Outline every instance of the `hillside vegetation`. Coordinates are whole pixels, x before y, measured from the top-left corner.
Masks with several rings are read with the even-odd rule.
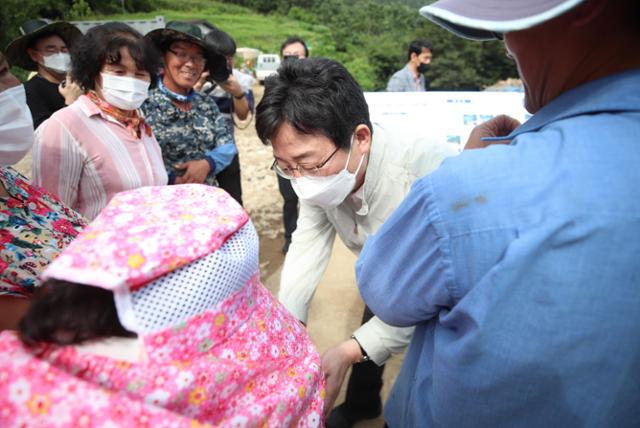
[[[313,56],[325,56],[341,62],[348,68],[365,90],[382,90],[392,73],[404,65],[408,42],[417,37],[422,37],[434,43],[435,56],[430,69],[426,75],[432,89],[480,89],[498,80],[517,76],[514,64],[504,55],[504,48],[500,42],[471,42],[456,37],[436,26],[420,16],[414,0],[233,0],[225,2],[200,0],[124,0],[126,13],[122,14],[121,0],[32,0],[27,3],[21,0],[4,0],[0,18],[3,47],[18,34],[18,24],[32,17],[75,20],[98,19],[114,20],[151,18],[161,14],[167,20],[184,20],[205,19],[232,35],[240,46],[254,47],[266,52],[278,52],[281,42],[289,36],[298,35],[307,41]]]

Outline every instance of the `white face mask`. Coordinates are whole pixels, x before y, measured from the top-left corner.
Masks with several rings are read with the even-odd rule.
[[[68,53],[59,52],[55,54],[47,56],[43,56],[43,64],[45,67],[50,69],[61,74],[66,73],[70,68],[71,61]]]
[[[25,90],[23,84],[0,92],[0,166],[7,166],[12,165],[20,161],[31,148],[34,141],[34,136],[33,123],[31,113],[26,102]]]
[[[101,73],[102,81],[102,94],[105,100],[110,104],[124,110],[134,110],[140,107],[144,101],[148,98],[148,90],[151,82],[134,78],[109,74],[105,73]]]
[[[364,159],[364,153],[361,158],[355,173],[350,173],[347,168],[350,159],[354,136],[351,137],[351,148],[344,168],[338,173],[330,176],[308,177],[304,176],[297,178],[291,180],[293,189],[300,199],[306,202],[325,208],[334,208],[341,204],[354,189],[356,182],[356,178]]]

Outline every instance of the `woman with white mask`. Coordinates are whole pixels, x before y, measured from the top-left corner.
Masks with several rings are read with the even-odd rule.
[[[36,128],[56,111],[65,106],[65,98],[59,93],[59,89],[70,67],[70,59],[69,50],[76,41],[81,38],[82,34],[78,28],[69,23],[60,21],[51,23],[38,19],[34,19],[25,22],[20,27],[23,36],[12,41],[7,47],[7,57],[12,65],[31,71],[37,71],[36,75],[25,83],[26,98],[33,117],[33,127]]]
[[[94,219],[115,193],[139,187],[167,184],[167,174],[163,164],[161,150],[151,129],[138,110],[148,95],[148,89],[155,81],[160,64],[159,55],[150,43],[128,25],[114,22],[91,28],[72,50],[72,79],[87,90],[75,103],[57,112],[37,129],[33,154],[33,178],[35,182],[59,197],[63,201],[89,219]]]
[[[15,328],[18,320],[29,305],[29,298],[40,284],[39,275],[54,257],[70,242],[85,225],[86,221],[59,201],[52,195],[30,184],[27,178],[10,167],[19,161],[31,149],[34,140],[31,114],[25,100],[25,88],[9,71],[9,64],[0,51],[0,330]]]

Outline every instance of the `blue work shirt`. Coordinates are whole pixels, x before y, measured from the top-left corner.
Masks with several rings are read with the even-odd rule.
[[[640,427],[640,69],[596,80],[569,91],[552,101],[512,134],[512,144],[467,151],[446,160],[436,172],[417,181],[405,201],[365,245],[357,264],[357,282],[366,304],[386,323],[397,326],[418,325],[384,412],[390,428],[427,427]]]

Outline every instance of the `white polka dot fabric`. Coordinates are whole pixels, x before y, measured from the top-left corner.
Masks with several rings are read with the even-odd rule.
[[[137,333],[149,333],[173,326],[215,306],[242,288],[245,284],[259,269],[259,247],[257,234],[251,222],[249,222],[233,235],[215,252],[159,278],[153,282],[130,294],[130,305],[117,305],[119,310],[132,311],[123,318],[134,320]],[[119,314],[121,320],[125,314]]]

